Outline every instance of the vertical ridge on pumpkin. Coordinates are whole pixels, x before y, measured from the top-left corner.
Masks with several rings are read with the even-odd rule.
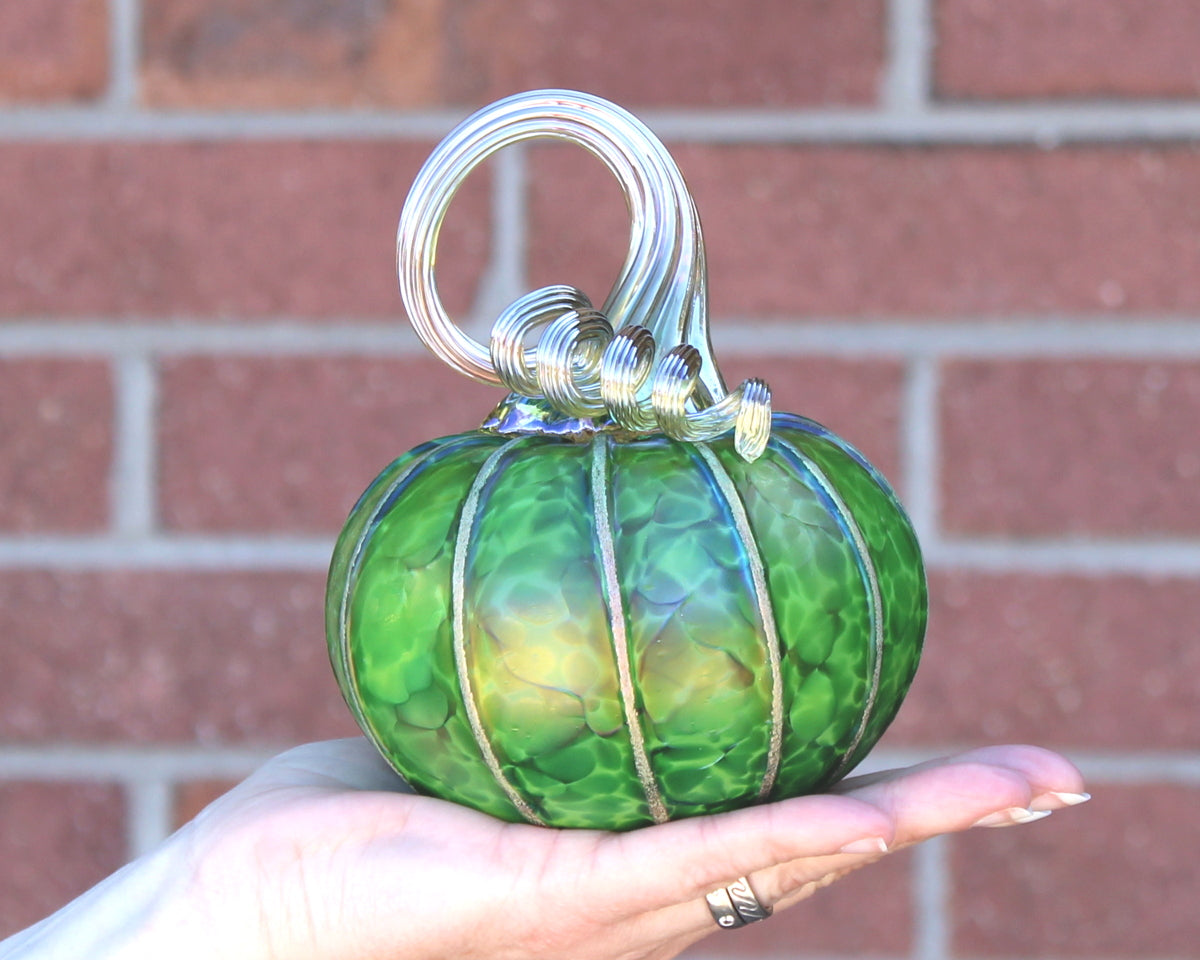
[[[764,639],[771,675],[771,724],[766,765],[758,797],[765,799],[773,788],[780,768],[783,731],[782,653],[772,605],[768,590],[764,565],[741,495],[725,467],[706,444],[698,443],[694,447],[707,465],[732,517],[737,535],[745,552],[754,588],[755,598],[762,622]]]
[[[839,519],[851,536],[868,588],[869,613],[871,626],[872,666],[867,696],[854,738],[830,776],[830,782],[836,782],[847,770],[864,738],[878,696],[884,652],[882,598],[878,577],[865,536],[840,494],[821,468],[800,450],[786,440],[777,436],[772,438],[770,445],[803,466],[835,508]]]
[[[652,816],[657,823],[667,822],[669,817],[650,763],[637,707],[629,654],[624,605],[616,563],[609,497],[608,464],[608,437],[598,432],[592,442],[592,462],[591,466],[593,510],[596,521],[597,540],[600,548],[603,584],[609,615],[614,654],[618,672],[621,700],[633,751],[636,770]]]
[[[626,608],[631,661],[648,753],[665,804],[673,820],[757,802],[769,734],[771,687],[760,617],[744,555],[724,504],[708,470],[689,443],[654,437],[611,445],[610,497],[616,556]]]
[[[799,448],[836,482],[845,502],[851,506],[870,549],[872,561],[878,575],[883,604],[882,615],[886,649],[876,706],[856,756],[849,761],[850,768],[861,759],[894,717],[912,681],[919,662],[927,616],[928,588],[916,533],[893,489],[881,475],[864,463],[863,457],[844,439],[813,422],[790,414],[779,414],[774,421],[777,434]]]
[[[414,448],[384,469],[358,499],[335,545],[331,558],[326,597],[326,632],[329,655],[345,701],[366,735],[386,754],[382,745],[387,739],[381,736],[364,705],[351,645],[353,596],[359,587],[363,560],[383,518],[396,500],[429,469],[480,443],[479,434],[460,434],[433,440]],[[343,586],[335,595],[332,587],[339,582]]]
[[[335,676],[347,678],[350,682],[348,689],[358,689],[358,682],[349,647],[349,632],[347,620],[351,596],[356,581],[355,574],[363,551],[373,529],[372,523],[376,509],[361,512],[362,526],[356,532],[353,547],[348,555],[343,553],[344,543],[340,537],[331,561],[331,567],[344,565],[343,588],[338,598],[336,626],[337,654],[335,659],[331,643],[330,650]],[[383,504],[428,462],[439,447],[429,444],[415,452],[413,457],[386,483],[373,490],[368,490],[360,499],[360,505],[370,497],[377,504]],[[357,698],[345,698],[356,720],[378,748],[384,742],[378,735]],[[348,526],[343,535],[352,532]],[[329,583],[335,582],[331,574]]]
[[[513,805],[528,822],[537,825],[546,825],[505,775],[484,728],[469,673],[466,656],[465,615],[465,570],[468,548],[477,516],[484,487],[496,471],[505,455],[528,438],[517,438],[506,443],[493,452],[481,466],[470,488],[462,509],[454,549],[452,573],[452,631],[455,661],[463,701],[470,725],[481,754],[490,772]]]

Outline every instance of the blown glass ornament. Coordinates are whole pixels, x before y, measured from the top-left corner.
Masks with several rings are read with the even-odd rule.
[[[433,440],[403,455],[382,472],[356,504],[336,545],[327,584],[327,640],[337,682],[360,726],[392,766],[418,791],[472,806],[503,819],[566,827],[623,829],[822,790],[853,768],[890,724],[914,676],[924,633],[927,599],[920,551],[911,525],[886,480],[846,442],[808,418],[771,412],[769,388],[755,379],[727,392],[708,345],[703,244],[692,200],[667,150],[637,119],[606,101],[567,91],[538,91],[499,101],[464,122],[430,156],[407,199],[398,230],[398,266],[404,303],[421,338],[455,370],[512,391],[479,430]],[[455,191],[477,163],[506,145],[544,136],[580,144],[604,161],[625,190],[632,221],[630,250],[620,277],[600,311],[573,287],[548,287],[516,300],[497,320],[487,347],[464,335],[442,308],[433,274],[438,230]]]

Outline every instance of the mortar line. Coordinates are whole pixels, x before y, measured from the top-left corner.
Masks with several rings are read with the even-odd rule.
[[[973,317],[924,323],[902,318],[892,321],[876,319],[848,322],[823,318],[808,319],[721,317],[713,322],[712,340],[722,355],[806,356],[814,353],[832,356],[867,357],[1081,358],[1194,359],[1200,357],[1200,317],[1134,315],[1126,318],[1030,316],[1005,321]],[[336,356],[383,355],[402,357],[426,354],[411,327],[398,316],[394,321],[349,320],[336,324],[293,318],[269,318],[234,326],[198,318],[173,323],[127,323],[115,318],[98,317],[82,322],[40,322],[35,319],[13,319],[0,325],[0,356],[106,354],[115,357],[148,353],[163,356],[200,353],[277,356],[319,354]]]
[[[34,779],[54,781],[87,779],[119,781],[128,787],[144,783],[168,784],[187,779],[232,779],[247,776],[271,757],[287,748],[287,744],[239,747],[215,747],[181,746],[175,747],[70,745],[0,746],[0,781]]]
[[[916,847],[913,852],[913,881],[912,885],[914,922],[913,943],[913,960],[946,960],[950,955],[950,893],[948,851],[948,837],[936,837]]]
[[[889,0],[887,14],[887,66],[881,81],[881,102],[888,111],[900,114],[911,114],[923,112],[928,108],[931,94],[932,55],[932,35],[933,27],[929,0]]]
[[[1200,544],[1193,541],[1161,540],[1062,539],[1050,540],[940,538],[935,536],[922,543],[927,565],[930,569],[965,570],[982,573],[1035,573],[1101,577],[1121,575],[1195,578],[1200,575]]]
[[[155,424],[157,384],[153,361],[144,354],[118,355],[114,364],[115,408],[114,419],[114,448],[110,494],[114,534],[122,537],[141,538],[149,536],[155,528],[157,511],[155,474],[157,465]]]
[[[132,779],[126,782],[125,789],[128,806],[127,811],[127,850],[130,859],[144,855],[160,844],[172,831],[172,785],[167,780],[156,777]]]
[[[334,540],[332,533],[328,537],[180,536],[156,536],[137,539],[112,536],[88,537],[0,537],[0,569],[41,568],[68,570],[188,570],[192,571],[257,570],[311,572],[327,570]]]
[[[851,323],[819,318],[789,323],[758,318],[722,318],[714,323],[713,343],[723,350],[748,352],[765,349],[771,351],[815,351],[854,356],[912,355],[1021,358],[1036,357],[1179,357],[1200,355],[1200,324],[1185,318],[1129,317],[1125,318],[1048,315],[1042,317],[1024,316],[1003,320],[967,316],[953,320],[918,323],[900,317],[896,320],[868,319]]]
[[[931,105],[925,110],[908,112],[865,109],[643,111],[642,118],[663,140],[717,144],[804,145],[853,144],[876,145],[1021,145],[1041,147],[1063,143],[1184,142],[1200,138],[1200,103],[1152,101],[1048,104]],[[465,116],[463,111],[375,112],[198,112],[110,108],[13,108],[0,110],[0,142],[39,140],[92,141],[367,139],[424,142],[440,139]]]
[[[494,158],[495,168],[493,185],[490,263],[479,286],[479,290],[471,312],[473,335],[482,340],[489,338],[492,324],[504,309],[525,291],[525,263],[527,228],[525,208],[527,155],[524,145],[515,145],[500,151]]]
[[[1087,782],[1094,785],[1145,785],[1166,783],[1200,787],[1200,751],[1180,751],[1146,750],[1132,747],[1125,750],[1074,749],[1060,745],[1059,749],[1079,768]],[[915,747],[908,748],[884,747],[875,749],[855,770],[852,776],[918,764],[944,756],[974,749],[979,743],[950,743],[923,748]]]
[[[139,83],[141,12],[141,0],[109,0],[109,84],[105,103],[111,111],[126,113],[136,108]]]
[[[939,374],[937,361],[926,356],[915,356],[908,359],[902,399],[901,446],[903,487],[901,493],[903,503],[920,540],[924,542],[934,540],[938,530],[938,470],[939,460],[938,415]]]
[[[1133,785],[1171,783],[1178,785],[1200,787],[1200,753],[1137,750],[1132,748],[1126,751],[1069,751],[1068,755],[1079,768],[1086,780],[1091,783]]]
[[[327,569],[335,535],[326,537],[158,535],[144,538],[100,537],[0,537],[0,570],[28,568],[68,570],[183,570],[203,572],[221,570],[319,572]],[[940,539],[935,536],[922,541],[927,569],[931,571],[966,571],[995,574],[1057,574],[1084,577],[1122,576],[1200,578],[1200,540],[1102,540]]]
[[[529,290],[528,247],[530,228],[530,151],[527,144],[520,144],[515,150],[511,163],[509,185],[512,206],[508,213],[508,224],[512,231],[512,279],[516,297]]]
[[[106,353],[118,357],[151,353],[161,356],[201,353],[279,356],[318,353],[336,355],[419,355],[426,351],[409,324],[400,316],[391,321],[353,321],[326,323],[309,319],[272,318],[235,325],[195,318],[165,323],[127,323],[116,319],[99,317],[79,322],[12,320],[0,326],[0,357],[34,354],[87,354]]]
[[[0,781],[35,780],[57,781],[94,780],[173,783],[191,779],[242,779],[272,757],[293,745],[288,743],[223,746],[181,745],[177,746],[66,744],[17,746],[11,743],[0,746]],[[1124,750],[1067,749],[1063,748],[1091,785],[1148,785],[1164,783],[1200,787],[1200,750],[1162,751],[1131,747]],[[880,747],[872,752],[852,775],[911,765],[978,746],[972,743],[942,743],[923,748]]]

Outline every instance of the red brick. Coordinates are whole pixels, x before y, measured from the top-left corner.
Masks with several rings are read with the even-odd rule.
[[[936,10],[936,51],[935,84],[938,95],[948,98],[1007,99],[1050,97],[1193,97],[1200,92],[1200,68],[1193,53],[1200,40],[1200,9],[1190,0],[1157,0],[1153,3],[1129,3],[1122,0],[939,0]]]
[[[1037,537],[1078,534],[1185,536],[1200,533],[1200,456],[1196,443],[1196,424],[1200,417],[1200,363],[1150,362],[1114,361],[950,362],[943,371],[941,418],[943,525],[952,532]]]
[[[431,437],[476,428],[504,392],[471,383],[435,359],[367,360],[356,358],[204,358],[167,359],[163,368],[161,407],[161,502],[163,522],[171,529],[335,532],[360,493],[384,465],[409,448]],[[895,363],[811,359],[791,361],[738,356],[722,366],[731,386],[748,376],[762,376],[773,385],[776,409],[805,413],[843,433],[894,478],[898,470],[898,417],[901,371]]]
[[[437,436],[476,428],[504,395],[504,390],[475,384],[434,358],[375,360],[356,358],[204,358],[169,359],[164,366],[161,392],[161,501],[163,522],[172,529],[337,532],[360,493],[387,464],[414,445]]]
[[[692,190],[705,227],[714,312],[734,316],[913,316],[921,318],[1041,312],[1154,311],[1193,312],[1200,307],[1200,206],[1200,157],[1190,145],[1151,148],[1078,146],[1052,152],[1024,147],[934,147],[688,146],[672,149]],[[628,218],[614,181],[602,166],[582,151],[540,146],[534,152],[529,270],[536,283],[575,283],[602,301],[614,281],[629,238]]]
[[[172,826],[176,829],[193,819],[207,806],[235,786],[237,781],[218,779],[207,779],[187,782],[177,785],[174,792],[172,812]]]
[[[1195,814],[1200,801],[1200,789],[1163,784],[1139,786],[1094,785],[1094,799],[1085,807],[1056,814],[1045,822],[1019,828],[975,831],[953,840],[953,953],[963,957],[1193,957],[1200,938],[1200,875],[1194,866],[1200,846],[1200,823]]]
[[[25,143],[0,146],[0,181],[11,187],[0,194],[0,260],[10,267],[0,275],[0,315],[26,315],[215,318],[246,317],[397,318],[402,312],[395,274],[395,225],[412,180],[432,145],[411,143],[270,141],[221,143]],[[485,172],[467,182],[444,230],[439,278],[449,310],[465,310],[486,253],[489,216]]]
[[[554,4],[539,0],[414,0],[371,4],[350,0],[315,6],[295,0],[176,0],[148,6],[144,20],[144,99],[157,106],[222,107],[386,106],[397,107],[477,106],[520,90],[543,87],[577,88],[605,96],[629,106],[773,106],[873,102],[884,56],[883,0],[862,0],[852,4],[764,1],[752,10],[738,0],[673,0],[652,4],[623,0],[599,4]]]
[[[46,783],[18,781],[0,784],[0,860],[5,866],[0,872],[0,939],[39,920],[71,900],[121,866],[126,858],[124,799],[119,787],[98,783]]]
[[[0,531],[31,532],[88,532],[103,528],[109,511],[109,478],[112,450],[111,422],[113,401],[108,367],[99,361],[38,359],[0,360],[0,492]]]
[[[636,0],[614,0],[601,4],[556,4],[540,0],[490,0],[461,6],[460,68],[455,75],[457,99],[479,103],[529,88],[562,87],[589,91],[631,108],[651,106],[716,107],[866,103],[875,100],[883,60],[885,4],[876,0],[845,3],[768,0],[751,5],[737,0],[664,0],[650,4]]]
[[[773,916],[769,923],[756,924],[733,932],[718,931],[683,955],[689,960],[713,960],[730,957],[794,957],[803,955],[906,956],[912,950],[911,881],[911,854],[902,851],[836,882],[799,904]]]
[[[0,573],[0,657],[6,668],[0,675],[0,740],[12,742],[194,743],[253,742],[271,745],[356,733],[329,667],[322,631],[323,577],[317,573],[156,571],[51,572],[13,570]]]
[[[740,355],[724,358],[718,354],[717,361],[729,387],[734,389],[744,378],[755,377],[766,380],[771,387],[773,409],[795,413],[814,419],[838,433],[858,449],[896,485],[900,479],[899,425],[904,377],[900,363],[880,360],[853,361],[836,358],[810,356],[789,359],[765,356],[753,357]]]
[[[1031,742],[1064,749],[1137,750],[1196,750],[1200,745],[1200,649],[1195,642],[1195,624],[1200,616],[1200,582],[1181,578],[1042,576],[1031,574],[934,574],[931,578],[930,632],[915,683],[888,738],[889,745],[914,744],[937,748],[992,742]]]
[[[108,73],[108,19],[107,0],[39,0],[35,3],[7,3],[0,5],[0,103],[43,103],[92,100],[104,92]]]
[[[444,0],[403,0],[399,2],[366,3],[361,0],[335,0],[318,4],[286,0],[172,0],[148,5],[143,20],[143,100],[155,106],[267,108],[358,105],[419,106],[438,102],[446,64],[446,45],[441,35],[446,14]]]

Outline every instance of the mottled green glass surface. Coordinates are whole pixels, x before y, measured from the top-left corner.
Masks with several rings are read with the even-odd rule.
[[[393,488],[397,481],[402,481],[419,461],[440,445],[437,440],[416,447],[394,461],[379,474],[355,504],[335,546],[327,581],[330,594],[326,603],[325,629],[331,662],[339,687],[345,692],[349,687],[349,666],[343,642],[343,629],[340,621],[342,608],[340,599],[333,596],[334,589],[343,589],[351,572],[356,546],[374,516],[380,502]],[[366,723],[357,697],[347,698],[347,702],[360,726]]]
[[[820,425],[804,418],[783,414],[774,418],[774,434],[795,444],[822,467],[835,482],[863,532],[879,579],[883,600],[885,643],[879,694],[863,740],[852,759],[850,767],[862,759],[891,723],[913,680],[918,665],[927,621],[928,599],[925,574],[918,540],[890,485],[852,446]]]
[[[726,507],[707,471],[688,445],[660,439],[613,445],[613,523],[616,530],[616,561],[623,592],[635,678],[649,753],[669,812],[675,817],[744,805],[755,798],[763,780],[770,716],[770,678],[765,644],[746,559]]]
[[[595,804],[602,798],[613,826],[631,826],[648,821],[647,799],[632,772],[635,762],[621,701],[591,505],[590,446],[525,440],[516,445],[482,498],[465,570],[471,598],[466,620],[468,662],[482,718],[511,784],[546,821],[565,826],[593,826]]]
[[[716,444],[718,455],[739,489],[766,565],[766,572],[776,625],[782,648],[786,711],[781,768],[773,796],[795,796],[821,786],[849,749],[858,729],[873,664],[868,589],[852,538],[821,496],[814,478],[771,446],[755,464],[746,464],[728,444]]]
[[[591,442],[472,433],[428,443],[392,464],[360,499],[339,541],[330,570],[326,624],[335,676],[359,723],[387,758],[416,788],[514,821],[523,817],[518,804],[552,825],[624,829],[652,821],[653,799],[673,818],[756,803],[772,776],[774,798],[821,789],[865,754],[891,720],[913,676],[924,630],[925,582],[915,537],[891,490],[852,448],[810,421],[779,414],[767,452],[752,465],[738,458],[727,436],[706,445],[718,461],[713,469],[700,446],[657,437],[620,441],[603,434]],[[777,634],[780,723],[773,726],[770,623]],[[466,675],[455,664],[455,552],[462,572],[459,647]],[[623,682],[636,722],[627,724],[618,654],[623,632],[628,669]],[[610,544],[618,595],[606,591],[603,542]],[[755,560],[761,562],[762,597],[756,592]],[[880,598],[874,610],[872,576]]]
[[[516,819],[516,810],[480,759],[478,747],[465,715],[455,662],[449,621],[452,557],[456,526],[468,488],[497,441],[490,438],[478,444],[452,444],[444,456],[426,461],[370,525],[370,535],[352,572],[347,630],[351,669],[350,696],[366,719],[366,732],[403,776],[417,789],[457,800],[502,818]]]

